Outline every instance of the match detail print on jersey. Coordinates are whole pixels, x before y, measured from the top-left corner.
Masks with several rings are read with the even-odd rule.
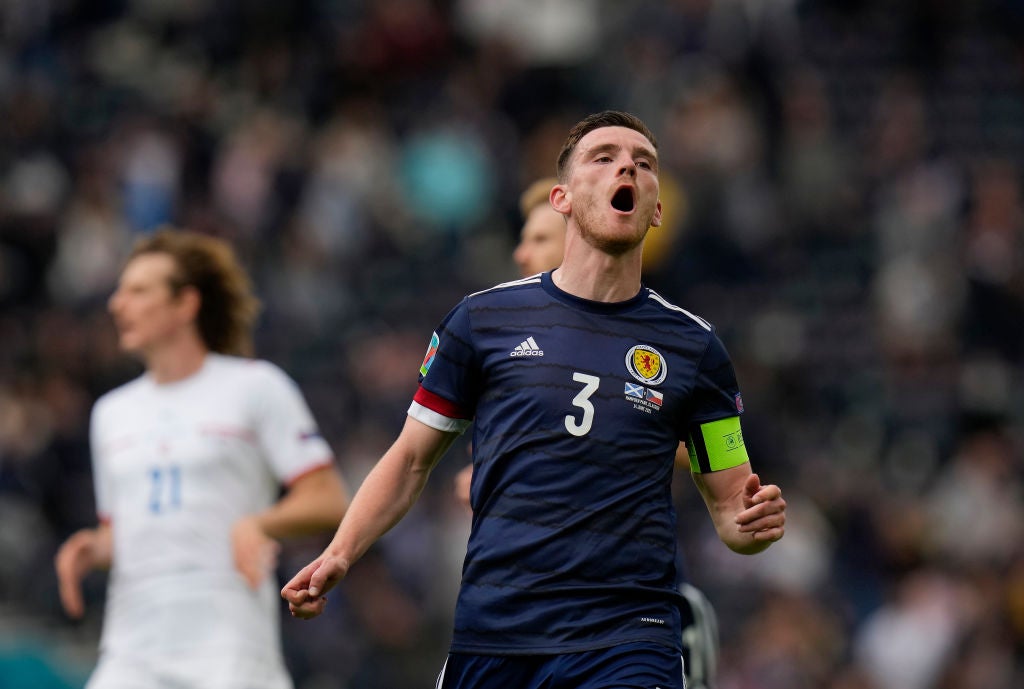
[[[690,460],[691,471],[695,473],[704,473],[735,467],[749,461],[743,438],[739,415],[700,424],[691,428],[687,442],[687,447]]]

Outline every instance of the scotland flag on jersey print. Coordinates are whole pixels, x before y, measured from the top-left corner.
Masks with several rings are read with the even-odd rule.
[[[645,398],[645,390],[643,386],[627,382],[625,384],[624,394],[628,396],[637,397],[642,399]]]

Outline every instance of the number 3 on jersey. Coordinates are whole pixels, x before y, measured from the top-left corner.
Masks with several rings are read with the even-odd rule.
[[[577,437],[585,435],[589,432],[593,425],[594,409],[593,403],[589,399],[598,388],[600,381],[599,377],[574,371],[572,380],[584,384],[583,388],[573,399],[572,404],[584,410],[580,422],[571,414],[565,416],[564,423],[568,432]]]

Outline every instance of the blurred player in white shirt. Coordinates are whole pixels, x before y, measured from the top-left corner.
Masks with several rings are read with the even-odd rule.
[[[93,569],[110,569],[99,663],[87,684],[88,689],[155,688],[286,689],[292,686],[281,652],[277,587],[273,576],[280,539],[336,529],[347,505],[347,490],[334,465],[333,456],[296,384],[276,365],[251,358],[251,331],[258,307],[246,275],[226,242],[196,233],[166,229],[138,241],[109,302],[122,349],[141,358],[146,368],[144,375],[102,396],[93,408],[90,432],[99,525],[73,534],[60,548],[55,559],[63,607],[72,618],[84,614],[81,580]]]

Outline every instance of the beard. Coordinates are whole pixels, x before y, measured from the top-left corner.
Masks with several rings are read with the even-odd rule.
[[[602,231],[607,223],[600,212],[593,206],[588,206],[584,211],[578,213],[577,224],[581,238],[589,245],[611,256],[620,256],[634,249],[642,243],[649,229],[653,212],[646,223],[642,223],[642,229],[634,229],[630,232],[616,231]]]

